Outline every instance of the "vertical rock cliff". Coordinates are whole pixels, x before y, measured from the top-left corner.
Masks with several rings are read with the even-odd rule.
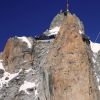
[[[59,32],[51,47],[49,51],[45,68],[47,68],[48,72],[49,82],[50,100],[97,100],[96,90],[95,84],[93,79],[93,75],[91,67],[92,67],[92,63],[90,60],[89,55],[86,48],[86,44],[83,42],[81,34],[83,30],[82,29],[80,22],[77,17],[69,13],[65,17],[63,23]]]

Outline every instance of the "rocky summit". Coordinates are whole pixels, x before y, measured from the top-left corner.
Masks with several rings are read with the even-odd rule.
[[[99,100],[100,96],[100,44],[96,43],[94,43],[87,37],[85,33],[83,24],[77,16],[68,12],[66,16],[64,13],[57,14],[57,15],[53,20],[51,24],[49,29],[48,29],[39,37],[18,37],[16,36],[9,39],[8,40],[5,47],[3,52],[1,53],[0,54],[0,100]]]

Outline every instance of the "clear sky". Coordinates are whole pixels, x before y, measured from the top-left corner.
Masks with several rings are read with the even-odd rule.
[[[49,27],[50,23],[55,15],[60,12],[61,9],[64,10],[66,9],[66,1],[68,0],[0,0],[0,51],[2,51],[8,38],[16,35],[19,36],[24,36],[22,35],[29,36],[33,36],[36,34],[40,34],[42,33]],[[94,41],[98,33],[99,31],[100,33],[100,0],[70,0],[70,10],[71,12],[76,14],[83,22],[85,27],[85,31],[87,35],[91,38],[92,41]],[[100,44],[100,36],[97,42],[99,42]]]

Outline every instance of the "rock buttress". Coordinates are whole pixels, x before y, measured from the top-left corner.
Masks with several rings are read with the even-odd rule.
[[[79,34],[79,30],[82,30],[80,26],[79,22],[76,16],[72,15],[69,13],[65,18],[60,30],[59,33],[54,41],[48,54],[47,60],[46,63],[45,68],[47,71],[48,75],[48,79],[50,96],[51,97],[46,100],[97,100],[97,99],[94,87],[94,83],[92,79],[91,62],[90,64],[86,49],[85,44],[82,39],[81,34]]]
[[[17,67],[23,64],[26,64],[26,62],[31,64],[32,60],[33,60],[32,56],[33,48],[28,48],[26,43],[24,42],[23,42],[16,37],[15,37],[13,38],[8,39],[8,40],[5,47],[2,55],[3,57],[4,63],[5,61],[6,70],[10,72],[12,72],[16,70],[16,69],[20,69],[20,67]],[[30,37],[29,39],[33,42],[33,41]],[[32,45],[36,44],[34,43],[36,42],[32,43]]]

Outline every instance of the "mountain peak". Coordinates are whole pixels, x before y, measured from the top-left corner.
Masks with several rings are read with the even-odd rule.
[[[100,79],[98,73],[100,73],[100,59],[99,55],[100,51],[98,54],[94,54],[91,50],[90,45],[90,40],[85,34],[83,25],[79,18],[74,14],[67,12],[67,15],[64,15],[64,13],[57,14],[57,15],[53,20],[51,24],[49,29],[41,36],[36,38],[21,36],[23,37],[16,37],[10,38],[7,42],[3,52],[1,53],[0,54],[0,100],[12,100],[67,100],[99,100],[99,95],[97,98],[98,92],[98,87],[100,90]],[[94,73],[97,77],[95,79]],[[93,73],[93,72],[95,68],[95,72]]]
[[[92,78],[93,78],[93,74],[90,74],[90,72],[92,72],[91,66],[92,60],[90,64],[89,57],[91,56],[87,53],[88,51],[86,48],[90,49],[90,46],[85,43],[82,38],[82,34],[80,34],[80,31],[83,31],[83,26],[82,26],[80,21],[76,16],[71,14],[72,13],[68,13],[65,17],[62,24],[59,32],[51,47],[47,56],[47,58],[45,68],[46,69],[48,70],[48,76],[50,79],[50,98],[52,98],[52,100],[66,100],[66,98],[69,100],[80,100],[83,98],[84,98],[83,100],[96,100],[97,97],[95,93],[96,93],[95,89],[92,85],[96,86],[95,85],[95,84]],[[90,89],[91,86],[92,91],[93,92],[89,93]]]

